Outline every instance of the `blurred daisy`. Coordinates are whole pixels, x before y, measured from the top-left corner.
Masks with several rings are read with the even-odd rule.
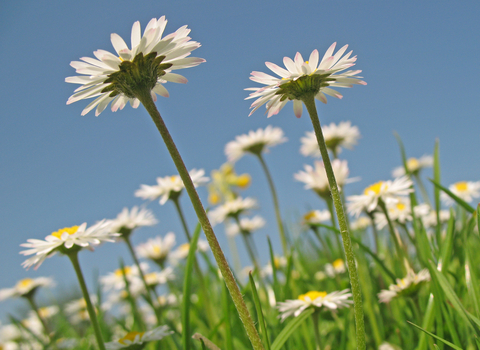
[[[409,172],[415,175],[419,173],[422,169],[432,167],[433,165],[433,157],[429,155],[424,155],[418,159],[413,157],[408,159],[407,162],[407,168]],[[400,177],[404,175],[405,175],[405,170],[404,166],[402,166],[395,168],[392,172],[392,176],[395,177]]]
[[[411,211],[410,200],[405,197],[398,197],[396,203],[392,202],[387,205],[386,206],[389,217],[392,221],[397,221],[402,224],[412,220]],[[374,216],[375,224],[379,230],[383,228],[388,225],[387,218],[383,212],[376,212]]]
[[[146,283],[148,287],[153,289],[157,286],[166,284],[167,282],[175,279],[175,275],[172,267],[167,267],[160,272],[156,272],[147,273],[144,275]],[[138,296],[145,293],[145,286],[143,282],[139,278],[135,278],[131,280],[130,289],[130,293],[133,295]],[[124,290],[120,291],[124,293]]]
[[[415,215],[421,219],[423,224],[425,228],[429,228],[437,226],[437,216],[436,211],[431,208],[430,205],[424,203],[414,207],[414,211]],[[440,223],[448,222],[450,218],[450,211],[446,210],[439,210]]]
[[[209,195],[208,200],[211,205],[217,205],[225,201],[231,200],[237,197],[236,189],[245,189],[251,184],[251,177],[248,173],[240,174],[241,175],[236,174],[233,164],[226,162],[217,170],[212,170],[211,174],[212,180],[208,186]]]
[[[287,262],[288,262],[286,258],[282,256],[275,256],[274,259],[274,265],[276,270],[282,269],[283,268],[287,266]],[[272,261],[269,261],[266,266],[262,269],[260,273],[262,277],[271,276],[273,275],[273,268],[271,262]]]
[[[260,128],[256,131],[251,131],[247,134],[243,134],[236,137],[234,141],[230,141],[225,147],[225,154],[229,162],[235,162],[245,155],[247,153],[251,153],[255,155],[259,155],[263,152],[268,152],[270,147],[286,142],[288,140],[284,136],[283,132],[280,128],[269,125],[264,129]]]
[[[328,263],[325,266],[325,272],[329,277],[333,277],[336,275],[341,274],[346,272],[346,266],[343,260],[341,259],[336,259],[332,264]]]
[[[480,197],[480,181],[474,182],[470,182],[462,181],[453,184],[449,186],[449,190],[454,194],[463,200],[467,202],[471,202],[475,198]],[[443,192],[441,194],[442,199],[446,204],[451,205],[455,203],[455,202],[452,198]]]
[[[307,225],[313,225],[318,224],[323,222],[327,222],[331,220],[331,215],[329,211],[327,210],[321,210],[323,211],[317,210],[313,210],[306,213],[303,217],[303,223]]]
[[[244,198],[238,197],[233,200],[226,202],[212,210],[208,214],[209,218],[212,224],[215,225],[219,223],[224,222],[227,217],[236,217],[242,213],[256,207],[257,203],[255,199],[248,197]]]
[[[351,229],[354,231],[359,230],[363,230],[367,228],[367,227],[371,225],[371,219],[367,217],[363,216],[360,216],[360,217],[351,223]]]
[[[396,279],[397,284],[390,285],[388,290],[382,290],[378,295],[380,303],[388,303],[394,298],[398,296],[403,296],[410,295],[414,293],[419,289],[421,285],[430,280],[430,275],[427,269],[423,269],[416,275],[413,270],[409,269],[406,276],[402,279]]]
[[[106,349],[114,350],[126,348],[133,349],[140,349],[144,347],[148,342],[160,340],[165,337],[173,333],[174,332],[169,331],[167,326],[161,326],[146,332],[128,332],[125,336],[121,338],[116,341],[105,343]]]
[[[79,76],[68,77],[64,80],[69,83],[82,84],[75,90],[75,94],[68,99],[67,105],[80,100],[97,97],[82,112],[83,116],[96,107],[96,117],[112,102],[111,108],[114,112],[123,108],[128,102],[136,109],[140,103],[132,91],[133,87],[119,79],[114,79],[117,75],[128,74],[130,70],[137,68],[144,68],[140,72],[141,77],[151,85],[151,96],[156,101],[156,94],[167,98],[169,94],[163,84],[167,82],[186,83],[187,79],[180,75],[171,72],[175,70],[197,66],[206,60],[200,58],[188,57],[192,51],[201,46],[198,42],[191,41],[189,36],[190,30],[185,25],[176,31],[162,38],[167,22],[164,16],[158,19],[152,18],[141,37],[140,21],[133,24],[131,36],[131,50],[119,35],[111,33],[111,41],[117,55],[103,50],[93,51],[96,58],[82,57],[81,61],[74,61],[69,64],[75,69]],[[151,63],[146,66],[139,63]]]
[[[136,247],[136,252],[138,256],[147,259],[149,259],[162,266],[167,259],[169,254],[171,250],[175,245],[176,241],[174,232],[168,232],[163,239],[159,236],[147,240],[147,242],[140,244]]]
[[[304,165],[305,171],[300,171],[294,174],[294,178],[298,181],[305,183],[304,189],[311,189],[317,193],[321,198],[330,198],[330,188],[323,161],[315,161],[314,166]],[[355,178],[348,179],[349,171],[347,161],[345,160],[334,159],[331,163],[340,192],[344,184],[359,180]]]
[[[280,317],[282,322],[288,317],[292,315],[297,317],[305,310],[310,307],[316,308],[318,309],[322,307],[331,310],[336,310],[343,307],[347,307],[354,302],[348,299],[352,295],[347,288],[345,290],[329,293],[322,291],[310,291],[305,294],[300,295],[297,300],[287,300],[284,302],[279,302],[277,307],[280,313]]]
[[[73,324],[78,324],[84,321],[90,321],[89,315],[87,309],[87,304],[84,298],[80,298],[71,301],[66,304],[64,308],[65,312],[70,320]],[[97,305],[97,296],[93,294],[89,296],[93,305]]]
[[[358,127],[352,126],[350,121],[345,122],[341,122],[337,125],[334,123],[322,127],[322,130],[327,148],[336,156],[341,152],[342,148],[352,149],[354,145],[356,145],[360,135]],[[306,136],[301,138],[301,144],[300,153],[305,156],[320,157],[321,156],[317,140],[314,131],[306,131]]]
[[[244,217],[240,219],[240,224],[241,230],[238,225],[239,224],[233,223],[229,224],[226,228],[226,235],[233,237],[239,234],[241,231],[251,233],[260,229],[265,226],[265,220],[261,216],[257,215],[251,218]]]
[[[398,202],[398,196],[406,195],[413,191],[412,187],[413,183],[407,176],[403,176],[392,181],[380,181],[366,188],[363,195],[347,196],[348,203],[347,205],[349,213],[357,216],[358,217],[362,211],[371,212],[377,208],[378,202],[380,199],[387,205]]]
[[[355,84],[367,85],[355,75],[361,72],[360,70],[340,72],[354,65],[356,60],[356,56],[350,58],[352,51],[342,57],[346,50],[348,45],[343,46],[335,55],[332,54],[337,43],[333,43],[326,52],[319,64],[319,53],[315,49],[311,54],[308,61],[304,61],[302,55],[298,52],[293,60],[285,56],[283,61],[287,69],[282,68],[275,64],[268,62],[265,63],[267,67],[281,77],[279,78],[260,72],[255,71],[251,73],[250,80],[267,86],[259,88],[249,88],[245,90],[253,91],[247,99],[257,98],[251,105],[252,110],[250,115],[260,107],[266,103],[268,118],[279,113],[279,112],[289,100],[294,100],[294,112],[296,117],[301,117],[302,111],[302,105],[301,101],[291,94],[289,94],[289,88],[293,87],[292,84],[298,81],[309,81],[313,80],[312,84],[317,88],[315,98],[326,104],[327,102],[326,95],[342,99],[342,95],[330,87],[351,87]]]
[[[154,200],[161,197],[159,202],[162,206],[170,199],[176,200],[181,193],[184,187],[184,185],[179,175],[172,175],[174,176],[157,177],[157,185],[151,186],[142,184],[140,189],[135,192],[135,196],[143,199]],[[193,168],[189,173],[195,187],[205,185],[209,180],[209,178],[204,176],[206,172],[202,169],[198,170]]]
[[[188,243],[184,243],[170,253],[169,258],[172,262],[172,263],[176,264],[181,260],[187,258],[190,248],[190,244]],[[199,239],[197,243],[197,252],[205,252],[209,249],[209,245],[207,241],[200,239]]]
[[[22,264],[23,267],[28,268],[35,264],[35,270],[40,266],[47,257],[51,257],[58,251],[64,254],[68,254],[70,250],[77,251],[83,248],[87,248],[93,251],[93,246],[99,245],[103,242],[114,242],[114,238],[121,234],[110,232],[109,225],[105,219],[88,228],[86,222],[79,226],[67,227],[54,232],[44,238],[46,240],[28,239],[27,242],[20,245],[30,249],[22,251],[19,254],[28,255],[36,254],[34,256],[26,260]]]
[[[117,289],[117,290],[126,288],[125,287],[124,275],[127,280],[131,283],[135,283],[140,277],[139,268],[135,265],[130,266],[126,266],[122,269],[118,269],[112,272],[107,275],[100,278],[100,283],[104,286],[105,290]],[[147,263],[141,263],[140,266],[144,274],[148,271],[149,267]]]
[[[56,305],[50,305],[52,306],[40,307],[38,310],[39,314],[42,319],[48,319],[52,317],[58,313],[60,308]],[[38,318],[38,316],[35,311],[31,310],[29,313],[29,318]]]
[[[21,280],[12,288],[6,288],[0,290],[0,301],[4,300],[8,298],[25,297],[30,298],[37,291],[39,287],[51,287],[55,286],[55,282],[52,278],[44,277],[40,277],[36,278],[26,278]]]
[[[145,208],[139,208],[138,206],[134,206],[131,210],[125,207],[117,216],[116,218],[111,220],[107,220],[107,222],[110,226],[110,231],[120,233],[124,236],[128,237],[133,230],[139,227],[146,226],[152,226],[158,223],[155,217],[151,211]]]

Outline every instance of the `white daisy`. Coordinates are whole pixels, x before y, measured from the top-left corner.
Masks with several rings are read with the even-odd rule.
[[[264,129],[260,128],[256,131],[251,130],[248,134],[237,135],[234,141],[230,141],[225,147],[225,154],[229,162],[234,162],[238,160],[247,153],[250,153],[258,155],[264,152],[268,152],[270,147],[286,142],[287,140],[283,132],[280,128],[269,125]]]
[[[363,195],[347,196],[348,203],[347,205],[349,213],[358,216],[363,211],[371,212],[376,209],[376,208],[380,199],[387,205],[391,203],[398,203],[398,196],[406,195],[413,191],[412,187],[414,183],[406,176],[397,178],[392,181],[380,181],[366,188]]]
[[[160,340],[165,337],[173,333],[172,331],[169,331],[167,326],[161,326],[146,332],[130,332],[120,339],[111,342],[105,343],[106,349],[113,350],[127,348],[133,345],[141,344],[146,343],[152,341]]]
[[[80,298],[71,301],[66,304],[65,305],[64,309],[70,321],[74,324],[78,324],[84,321],[91,321],[88,313],[87,306],[86,302],[84,298]],[[89,296],[91,301],[94,306],[97,304],[97,296],[93,294]]]
[[[330,189],[328,180],[323,161],[315,161],[314,166],[304,165],[305,171],[300,171],[294,174],[294,178],[298,181],[305,183],[304,189],[311,189],[323,198],[330,198]],[[347,161],[345,160],[334,159],[331,163],[340,192],[345,184],[358,180],[354,178],[348,179],[349,171]]]
[[[329,211],[327,210],[321,210],[323,211],[317,210],[312,210],[307,213],[303,216],[303,220],[304,224],[309,225],[313,225],[318,224],[323,222],[327,222],[331,220],[331,215]]]
[[[360,216],[360,217],[351,223],[351,229],[354,231],[359,230],[363,230],[367,228],[367,227],[371,225],[371,219],[367,217],[363,216]]]
[[[42,319],[48,319],[52,317],[58,313],[60,308],[56,305],[52,305],[50,306],[42,307],[38,308],[38,311]],[[29,313],[29,318],[38,318],[38,316],[35,311],[31,310]]]
[[[150,239],[146,242],[138,245],[136,248],[136,252],[138,256],[147,259],[149,259],[161,265],[165,262],[171,250],[176,243],[175,234],[172,232],[168,232],[163,239],[159,236]]]
[[[19,297],[29,297],[33,295],[39,287],[51,287],[55,286],[54,278],[44,277],[39,277],[37,278],[26,278],[21,280],[12,288],[6,288],[0,290],[0,301],[4,300],[8,298]]]
[[[239,215],[244,212],[254,208],[258,205],[255,199],[248,197],[244,198],[238,197],[235,200],[228,201],[212,210],[208,214],[210,220],[213,226],[222,222],[228,217],[234,217]]]
[[[341,274],[346,272],[346,266],[343,260],[341,259],[336,259],[332,264],[328,263],[325,266],[325,272],[328,276],[332,278],[336,275]]]
[[[144,274],[147,287],[154,288],[159,285],[163,285],[170,281],[175,279],[175,275],[172,267],[167,267],[159,272],[154,272]],[[135,296],[138,296],[145,293],[145,286],[143,282],[140,278],[132,278],[130,286],[130,293]],[[121,292],[125,292],[122,289]]]
[[[249,88],[245,90],[253,91],[247,99],[257,98],[251,105],[252,111],[250,115],[260,107],[266,103],[266,107],[268,112],[268,117],[277,114],[291,98],[282,93],[285,85],[307,77],[318,78],[318,91],[314,97],[324,103],[328,103],[325,94],[333,97],[340,98],[344,97],[339,93],[329,87],[351,87],[355,84],[367,85],[366,83],[355,76],[360,70],[340,72],[354,65],[357,57],[350,58],[352,51],[342,57],[348,46],[347,44],[339,50],[335,55],[332,55],[337,43],[333,43],[326,52],[319,64],[319,53],[315,49],[311,54],[308,61],[304,61],[302,55],[297,52],[294,61],[286,56],[283,61],[287,69],[284,69],[273,63],[266,62],[266,66],[275,73],[281,77],[279,78],[260,72],[255,71],[251,73],[250,79],[258,83],[267,85],[261,88]],[[300,117],[302,113],[302,104],[300,100],[294,99],[294,112],[297,117]]]
[[[437,226],[437,216],[436,211],[431,208],[430,205],[424,203],[414,207],[414,211],[415,215],[421,219],[423,224],[425,228],[429,228]],[[446,210],[440,210],[439,215],[440,219],[440,223],[447,223],[450,218],[450,211]]]
[[[244,217],[240,219],[240,224],[241,230],[250,233],[256,231],[265,226],[265,220],[261,216],[257,215],[251,218]],[[239,234],[240,232],[239,226],[235,223],[230,223],[226,228],[226,235],[233,237]]]
[[[407,167],[410,173],[414,174],[418,174],[422,169],[433,166],[433,157],[429,155],[424,155],[418,159],[413,157],[408,159],[407,162]],[[392,172],[392,176],[395,177],[399,177],[405,175],[405,170],[404,166],[402,166],[395,168]]]
[[[343,307],[347,307],[354,302],[347,299],[353,295],[346,288],[345,290],[329,293],[322,291],[310,291],[305,294],[300,295],[297,300],[287,300],[284,302],[279,302],[277,307],[280,313],[280,317],[282,322],[288,317],[292,315],[297,317],[305,310],[310,307],[319,308],[323,307],[332,310],[336,310]]]
[[[173,264],[177,264],[180,260],[187,258],[190,248],[190,244],[188,243],[184,243],[174,250],[169,254],[169,258]],[[200,239],[199,239],[197,243],[197,252],[205,252],[209,249],[209,245],[207,241]]]
[[[117,216],[116,218],[111,220],[106,220],[110,226],[110,232],[117,232],[128,235],[135,229],[139,227],[146,226],[152,226],[158,223],[155,217],[151,211],[145,208],[139,208],[138,206],[134,206],[131,210],[125,207]]]
[[[467,202],[471,202],[475,198],[480,197],[480,181],[474,182],[470,182],[462,181],[453,184],[449,186],[449,190],[454,194],[460,198]],[[443,192],[442,191],[441,198],[446,204],[451,205],[455,203],[453,199]]]
[[[397,197],[397,202],[392,202],[386,205],[387,211],[389,216],[392,221],[397,221],[400,223],[404,224],[408,221],[412,221],[410,201],[409,198],[403,197]],[[383,212],[378,212],[374,214],[374,220],[376,225],[379,230],[383,228],[389,224],[386,217]]]
[[[176,199],[181,193],[184,187],[184,185],[179,175],[172,175],[174,176],[157,177],[157,185],[151,186],[142,184],[140,189],[135,192],[135,196],[143,199],[154,200],[161,197],[159,203],[162,205],[166,203],[169,199]],[[209,180],[209,178],[204,176],[205,172],[203,169],[198,170],[193,168],[189,173],[189,174],[195,187],[197,187],[206,184]]]
[[[350,121],[345,122],[341,122],[337,125],[334,123],[322,127],[322,130],[327,148],[331,150],[336,156],[341,152],[342,148],[352,149],[354,145],[356,145],[360,135],[358,127],[352,126]],[[301,138],[301,144],[300,153],[305,156],[320,157],[321,156],[317,140],[314,131],[306,132],[306,136]]]
[[[136,109],[139,105],[139,100],[133,96],[128,96],[124,93],[112,96],[111,90],[105,91],[104,89],[110,86],[109,78],[126,66],[131,65],[141,55],[145,56],[152,54],[156,59],[155,63],[161,72],[155,72],[151,93],[154,100],[156,100],[156,94],[161,96],[168,97],[168,92],[162,84],[167,82],[186,83],[187,79],[182,76],[171,72],[175,70],[197,66],[206,60],[200,58],[188,57],[192,51],[201,46],[198,42],[191,41],[189,36],[190,30],[185,25],[176,31],[162,38],[167,21],[164,16],[158,19],[153,18],[148,24],[142,37],[140,25],[138,21],[133,24],[131,36],[131,50],[119,35],[111,33],[111,42],[118,56],[104,50],[93,51],[96,58],[82,57],[81,61],[74,61],[70,64],[80,76],[67,77],[64,81],[82,85],[75,90],[75,94],[68,99],[67,105],[80,100],[96,97],[82,112],[83,116],[96,107],[96,117],[112,102],[111,108],[114,112],[125,107],[128,101]]]
[[[137,265],[131,266],[126,266],[122,269],[118,269],[112,272],[107,275],[100,278],[100,281],[106,290],[117,289],[117,290],[126,288],[125,287],[124,275],[129,283],[134,283],[140,278],[140,274]],[[148,271],[149,267],[147,263],[141,263],[140,266],[144,274]]]
[[[67,253],[69,249],[76,248],[74,249],[88,248],[92,250],[94,246],[98,245],[105,241],[114,242],[114,238],[121,234],[110,232],[107,220],[103,220],[88,228],[86,222],[79,226],[67,227],[54,232],[44,238],[46,240],[30,239],[27,242],[20,245],[31,249],[21,251],[20,254],[27,255],[35,254],[34,256],[26,260],[22,264],[23,267],[28,268],[35,264],[35,269],[39,267],[46,258],[53,256],[58,250],[63,253]]]
[[[286,267],[288,262],[286,258],[282,256],[281,257],[275,256],[274,257],[274,265],[276,270],[282,269],[282,268]],[[261,276],[263,277],[272,276],[273,274],[273,268],[270,260],[265,267],[260,271]]]
[[[417,275],[413,270],[409,269],[405,278],[396,280],[397,284],[390,285],[388,290],[382,290],[378,295],[380,303],[388,303],[394,298],[398,296],[410,295],[416,292],[424,282],[430,281],[430,275],[427,269],[422,269]]]

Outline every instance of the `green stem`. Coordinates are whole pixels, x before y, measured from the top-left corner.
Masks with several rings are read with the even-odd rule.
[[[375,253],[379,253],[380,246],[379,242],[379,238],[378,231],[375,224],[373,212],[369,213],[370,212],[365,211],[368,216],[369,216],[371,223],[372,230],[374,238],[375,246]]]
[[[342,203],[325,142],[317,112],[315,104],[314,93],[309,93],[302,100],[306,107],[310,116],[313,125],[317,140],[324,164],[338,220],[340,230],[342,235],[343,243],[349,274],[353,297],[356,328],[356,337],[357,349],[362,350],[366,349],[364,317],[362,302],[362,297],[353,249]]]
[[[265,350],[249,311],[243,299],[242,295],[219,244],[200,199],[186,167],[166,126],[151,96],[150,90],[147,89],[137,94],[137,97],[144,106],[152,118],[163,139],[186,189],[198,218],[226,284],[247,334],[254,350]]]
[[[332,198],[324,198],[326,202],[330,213],[332,225],[335,228],[337,228],[337,226],[335,218],[335,213],[334,211]],[[342,244],[340,240],[340,238],[338,234],[335,234],[336,241],[339,254],[338,252],[339,256],[341,253],[340,253],[342,249]],[[348,228],[348,223],[347,226]]]
[[[174,203],[176,210],[178,214],[184,231],[186,236],[189,243],[191,242],[191,237],[185,218],[182,210],[180,206],[179,199],[177,196],[176,198],[172,199],[173,204]]]
[[[321,337],[319,331],[319,312],[320,311],[316,310],[315,311],[312,315],[313,324],[314,328],[314,332],[316,344],[316,350],[321,350]]]
[[[265,173],[267,180],[272,196],[274,207],[277,223],[280,235],[284,256],[287,257],[288,255],[288,249],[286,237],[284,227],[281,216],[279,206],[278,198],[274,184],[270,173],[261,153],[255,154],[258,158]]]
[[[318,227],[314,226],[310,226],[311,229],[314,233],[317,238],[321,244],[323,248],[323,250],[327,256],[328,261],[333,261],[333,257],[331,254],[331,248],[323,238],[320,233]]]
[[[94,329],[95,336],[100,350],[106,350],[100,328],[97,318],[95,310],[92,304],[84,278],[82,273],[78,259],[78,251],[67,254],[71,261],[77,276],[84,299],[86,303],[87,309],[92,325]]]
[[[33,293],[30,295],[24,297],[27,299],[27,300],[32,309],[35,313],[40,321],[44,329],[45,333],[51,342],[51,337],[49,329],[47,324],[45,320],[40,314],[39,309],[34,299]]]
[[[414,173],[414,177],[420,190],[420,191],[425,202],[427,204],[431,207],[431,203],[428,194],[419,174],[420,173],[416,173],[415,175]]]

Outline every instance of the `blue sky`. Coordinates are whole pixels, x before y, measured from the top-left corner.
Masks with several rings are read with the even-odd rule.
[[[151,18],[165,15],[169,21],[165,33],[170,33],[186,23],[192,29],[191,38],[203,44],[194,54],[208,62],[181,72],[189,81],[186,85],[167,83],[170,98],[159,98],[157,104],[189,168],[204,168],[208,173],[225,162],[224,145],[238,134],[269,125],[281,127],[290,141],[273,149],[266,157],[278,189],[281,208],[286,220],[292,223],[308,208],[324,208],[324,203],[293,180],[293,174],[313,161],[299,154],[300,138],[312,128],[306,111],[301,119],[294,118],[291,102],[277,115],[268,120],[261,109],[248,118],[250,101],[244,88],[258,86],[247,78],[252,70],[267,72],[265,60],[281,65],[284,56],[293,57],[298,50],[305,58],[316,48],[322,56],[331,43],[348,44],[358,57],[356,68],[361,70],[368,85],[342,90],[343,100],[330,99],[327,105],[317,104],[322,124],[348,120],[359,127],[362,137],[355,150],[342,152],[341,157],[348,160],[351,176],[360,176],[362,181],[348,186],[346,194],[356,194],[373,182],[390,179],[392,169],[400,164],[399,151],[392,131],[398,132],[406,145],[407,155],[416,157],[432,153],[435,138],[440,139],[442,182],[447,185],[460,180],[480,181],[480,104],[478,83],[480,75],[477,62],[480,55],[479,34],[480,3],[476,1],[453,2],[443,1],[248,1],[63,1],[35,2],[18,0],[3,4],[0,16],[0,44],[3,49],[0,92],[1,114],[0,141],[1,255],[0,288],[10,287],[24,277],[52,276],[65,288],[75,284],[73,270],[66,257],[56,256],[48,260],[36,271],[22,269],[19,245],[29,238],[42,238],[59,228],[116,216],[124,208],[144,203],[132,194],[142,184],[154,184],[156,177],[176,174],[175,168],[150,118],[142,107],[136,110],[128,107],[114,114],[108,109],[97,118],[91,113],[83,117],[79,115],[89,102],[83,100],[67,107],[66,102],[77,86],[63,81],[76,73],[68,64],[101,48],[112,52],[110,33],[119,33],[129,44],[131,25],[139,19],[143,29]],[[277,237],[272,207],[264,176],[254,157],[244,157],[237,164],[237,171],[251,173],[254,183],[245,194],[258,198],[268,225],[256,236],[257,245],[264,251],[266,235]],[[90,286],[95,268],[103,275],[117,267],[120,255],[130,264],[126,249],[121,244],[105,244],[94,253],[82,252],[80,258]],[[132,237],[135,244],[155,235],[175,231],[181,243],[183,235],[171,203],[161,206],[154,202],[149,205],[161,223],[153,228],[140,230]],[[23,303],[0,303],[0,319]],[[182,202],[192,228],[196,221],[185,194]],[[217,231],[221,244],[227,246],[221,227]],[[200,188],[200,196],[206,200],[206,189]],[[280,244],[277,239],[274,246],[280,254]]]

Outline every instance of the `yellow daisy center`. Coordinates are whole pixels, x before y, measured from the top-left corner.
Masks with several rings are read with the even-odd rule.
[[[17,284],[17,288],[20,288],[25,289],[30,287],[33,283],[33,279],[29,278],[27,278],[20,280]]]
[[[154,245],[152,248],[154,253],[156,254],[160,254],[161,253],[161,249],[158,245]]]
[[[61,235],[65,232],[66,232],[70,235],[71,235],[77,232],[79,227],[80,226],[73,226],[71,227],[66,227],[59,230],[51,233],[51,235],[59,239],[61,239]]]
[[[309,221],[315,218],[316,214],[315,211],[312,211],[308,212],[308,213],[304,215],[304,219],[305,221]]]
[[[126,341],[133,342],[137,336],[138,335],[140,336],[140,340],[143,336],[144,332],[139,332],[134,331],[127,333],[124,337],[118,340],[119,343],[123,345],[127,345],[128,343],[124,342]]]
[[[396,204],[396,208],[400,211],[404,211],[406,209],[406,205],[403,203],[400,202]]]
[[[339,259],[335,260],[332,264],[332,265],[334,268],[335,269],[339,269],[344,267],[344,261],[342,259]]]
[[[420,168],[420,164],[418,160],[415,158],[409,158],[407,162],[407,168],[411,171],[415,171],[419,169]]]
[[[174,175],[170,177],[170,180],[173,182],[175,182],[177,178],[177,177],[178,176]]]
[[[219,203],[220,199],[220,197],[218,193],[211,193],[209,196],[208,200],[210,204],[215,205]]]
[[[183,252],[187,252],[190,248],[190,244],[188,243],[184,243],[186,244],[182,244],[179,248],[179,250]]]
[[[459,192],[466,192],[468,188],[468,186],[467,182],[463,181],[462,182],[458,182],[454,184],[455,189]]]
[[[281,264],[281,262],[279,258],[278,257],[274,257],[274,264],[275,268],[278,268],[276,269],[280,268]]]
[[[236,183],[240,188],[245,188],[249,186],[251,181],[251,178],[249,174],[243,174],[239,176],[238,177]]]
[[[300,295],[298,298],[300,300],[308,302],[308,301],[312,301],[320,297],[324,298],[327,294],[327,292],[323,291],[310,291],[305,294]],[[309,300],[307,300],[305,299],[309,298]]]
[[[369,196],[370,192],[374,192],[375,195],[379,195],[380,191],[381,190],[384,183],[383,181],[380,181],[368,187],[364,190],[364,194]]]
[[[114,272],[115,276],[120,277],[124,276],[123,275],[123,274],[127,275],[131,274],[132,270],[132,268],[127,266],[128,267],[124,267],[124,269],[118,269]]]

